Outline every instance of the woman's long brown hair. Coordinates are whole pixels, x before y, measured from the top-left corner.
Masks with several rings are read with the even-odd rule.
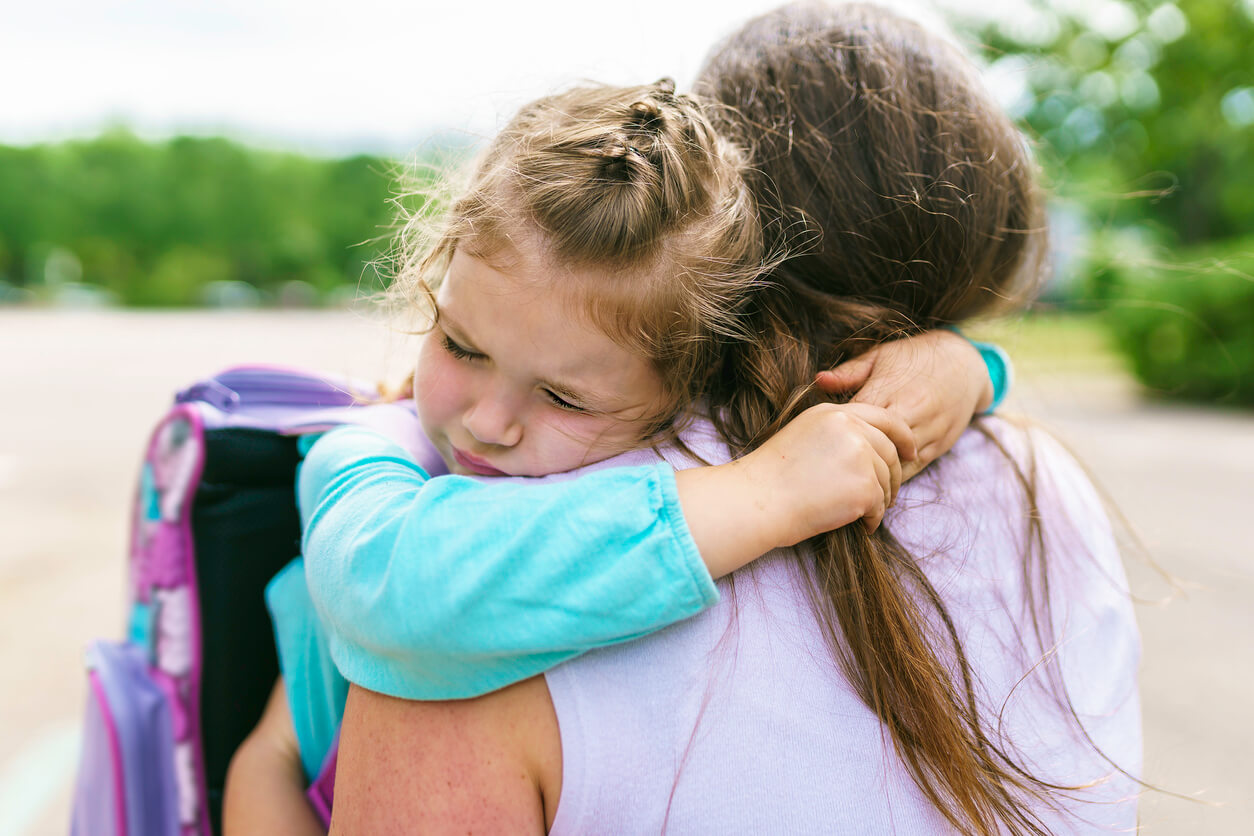
[[[874,6],[791,5],[753,20],[715,49],[698,81],[698,91],[728,107],[722,127],[750,149],[754,170],[747,176],[758,197],[768,245],[796,253],[771,274],[771,288],[754,296],[747,312],[755,339],[733,345],[709,392],[712,419],[737,454],[751,450],[820,397],[810,386],[815,374],[886,340],[952,324],[1022,298],[1040,275],[1043,227],[1033,161],[1022,136],[984,91],[970,62],[948,43],[920,27]],[[838,663],[864,702],[879,715],[914,782],[955,828],[965,833],[1044,832],[1038,811],[1065,789],[1033,778],[1001,747],[978,713],[972,671],[944,602],[912,557],[883,526],[873,536],[855,525],[812,540],[802,561],[812,581],[813,601]],[[1024,565],[1028,586],[1041,594],[1044,555],[1039,516],[1030,512]],[[1039,639],[1049,648],[1047,612],[1033,611]],[[1032,480],[1020,470],[1023,493],[1034,506]]]

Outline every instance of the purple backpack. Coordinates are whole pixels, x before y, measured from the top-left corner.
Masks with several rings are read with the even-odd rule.
[[[378,397],[377,391],[348,381],[274,367],[250,366],[230,369],[177,393],[174,406],[155,428],[143,460],[134,507],[129,562],[127,637],[121,641],[96,640],[86,651],[89,689],[71,830],[75,836],[209,836],[219,832],[222,794],[229,759],[260,717],[278,672],[272,629],[262,596],[267,581],[299,552],[300,527],[294,492],[298,435],[358,421],[368,412],[372,426],[389,425],[402,435],[418,431],[411,411],[399,404],[361,406]],[[335,759],[331,758],[310,795],[316,809],[325,815]]]

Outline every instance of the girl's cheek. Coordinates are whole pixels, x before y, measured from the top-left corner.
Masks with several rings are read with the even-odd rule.
[[[548,418],[546,428],[551,454],[562,459],[567,468],[590,464],[626,451],[633,447],[634,435],[627,432],[623,422],[606,418],[592,418],[574,413],[559,413]]]
[[[456,365],[429,340],[424,342],[423,348],[420,353],[414,378],[414,401],[420,416],[426,418],[441,416],[450,409],[457,396],[459,384]]]

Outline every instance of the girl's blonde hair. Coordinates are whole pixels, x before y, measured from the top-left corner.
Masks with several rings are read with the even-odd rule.
[[[595,275],[594,286],[571,288],[561,299],[575,301],[603,333],[654,364],[666,390],[666,404],[650,424],[649,436],[669,426],[682,408],[699,396],[720,360],[723,341],[745,339],[741,311],[766,268],[756,205],[745,182],[746,154],[715,131],[703,106],[694,98],[674,93],[674,82],[665,78],[652,85],[629,87],[580,87],[527,104],[498,134],[476,164],[466,189],[450,204],[437,234],[430,237],[426,218],[412,217],[402,234],[399,269],[393,288],[407,303],[424,302],[435,317],[432,296],[457,249],[498,265],[508,265],[524,241],[560,276],[565,268],[581,268],[580,276]]]

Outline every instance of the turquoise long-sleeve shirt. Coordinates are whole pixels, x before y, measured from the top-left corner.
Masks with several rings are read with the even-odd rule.
[[[310,448],[298,474],[297,491],[303,530],[303,555],[272,579],[266,593],[306,777],[313,779],[335,738],[350,681],[379,692],[412,699],[453,699],[479,695],[534,676],[590,649],[635,638],[696,614],[718,601],[718,593],[682,516],[673,469],[644,450],[626,457],[651,463],[583,472],[579,478],[491,479],[492,490],[484,490],[483,480],[460,476],[430,477],[402,447],[370,429],[352,426],[329,431]]]
[[[298,475],[298,499],[304,532],[303,551],[310,596],[327,631],[331,658],[347,678],[372,690],[412,699],[443,699],[472,697],[533,676],[587,650],[637,637],[698,613],[717,601],[717,592],[684,521],[671,466],[652,458],[652,464],[584,473],[575,481],[493,479],[491,491],[471,477],[443,476],[432,479],[401,446],[360,426],[330,432],[311,447]],[[995,345],[977,344],[994,385],[996,405],[1009,384],[1009,361]]]
[[[368,429],[347,426],[330,432],[311,447],[297,478],[306,576],[312,600],[328,632],[331,657],[346,678],[372,690],[411,699],[449,699],[475,696],[533,676],[589,649],[634,638],[702,611],[719,597],[690,533],[680,507],[673,469],[662,462],[586,473],[580,479],[542,482],[495,479],[493,491],[480,490],[479,480],[461,476],[430,477],[401,447]]]
[[[1004,400],[1012,385],[1013,377],[1013,366],[1007,353],[997,345],[993,343],[969,340],[979,353],[989,375],[993,389],[993,397],[989,407],[985,410],[985,414],[992,414]]]

